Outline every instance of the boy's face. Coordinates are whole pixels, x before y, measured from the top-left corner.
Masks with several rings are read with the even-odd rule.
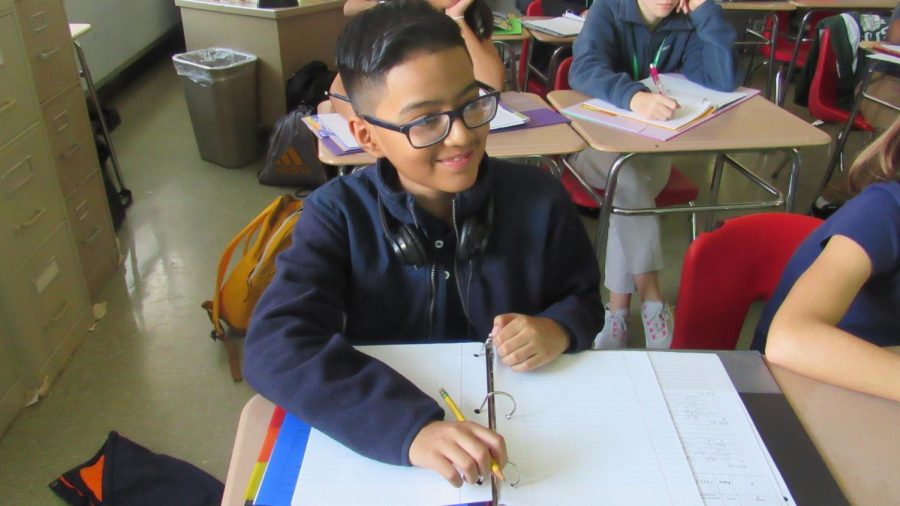
[[[461,192],[471,187],[477,178],[479,165],[484,153],[489,124],[470,130],[458,118],[454,121],[446,138],[436,144],[422,148],[413,148],[405,134],[374,125],[354,116],[350,121],[350,127],[362,147],[370,154],[377,157],[386,157],[396,168],[403,188],[417,197],[434,197]],[[478,97],[479,89],[474,78],[472,63],[464,47],[456,47],[433,53],[417,53],[388,71],[381,88],[367,91],[369,110],[359,112],[396,125],[405,124],[428,115],[452,110]]]
[[[654,22],[666,17],[678,6],[678,0],[637,0],[639,8],[647,22]]]

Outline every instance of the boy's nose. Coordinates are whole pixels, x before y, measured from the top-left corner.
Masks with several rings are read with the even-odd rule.
[[[445,144],[450,145],[464,145],[469,143],[474,133],[472,130],[467,127],[461,118],[454,118],[453,122],[451,123],[450,130],[446,139],[445,140]]]

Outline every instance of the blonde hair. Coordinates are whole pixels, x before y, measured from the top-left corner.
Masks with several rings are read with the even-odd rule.
[[[849,169],[847,179],[849,187],[852,192],[857,193],[870,184],[878,182],[900,181],[900,129],[900,117],[898,117],[887,131],[865,148],[857,157]]]

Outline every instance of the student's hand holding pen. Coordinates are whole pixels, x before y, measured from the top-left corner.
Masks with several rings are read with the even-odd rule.
[[[432,469],[442,476],[455,487],[460,487],[464,480],[469,483],[477,483],[481,480],[489,480],[491,473],[492,459],[502,468],[507,464],[507,454],[505,442],[502,436],[479,424],[469,421],[434,421],[423,427],[413,441],[409,451],[409,460],[412,465]]]
[[[672,118],[676,110],[679,106],[677,101],[670,97],[657,93],[653,93],[640,91],[634,94],[630,103],[630,109],[634,112],[648,119],[665,121]]]
[[[565,351],[569,346],[570,341],[567,333],[557,322],[549,318],[511,313],[495,316],[492,331],[493,344],[503,363],[509,366],[516,372],[521,372],[535,369],[552,361]]]

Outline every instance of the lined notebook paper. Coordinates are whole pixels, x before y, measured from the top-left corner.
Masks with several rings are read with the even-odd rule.
[[[536,372],[516,373],[496,361],[493,368],[495,389],[515,396],[517,409],[509,421],[502,416],[512,408],[504,396],[496,396],[497,430],[506,440],[510,459],[519,469],[506,468],[506,475],[521,474],[521,483],[515,488],[501,484],[500,501],[510,506],[555,504],[666,505],[795,504],[716,354],[643,352],[638,350],[593,352],[565,355]],[[444,505],[491,500],[491,485],[466,485],[457,490],[431,470],[386,465],[361,457],[313,429],[305,450],[291,505],[336,504]],[[439,388],[446,388],[469,419],[488,425],[484,415],[474,414],[487,390],[485,359],[473,357],[481,348],[479,343],[359,347],[363,351],[397,369],[437,401]]]

